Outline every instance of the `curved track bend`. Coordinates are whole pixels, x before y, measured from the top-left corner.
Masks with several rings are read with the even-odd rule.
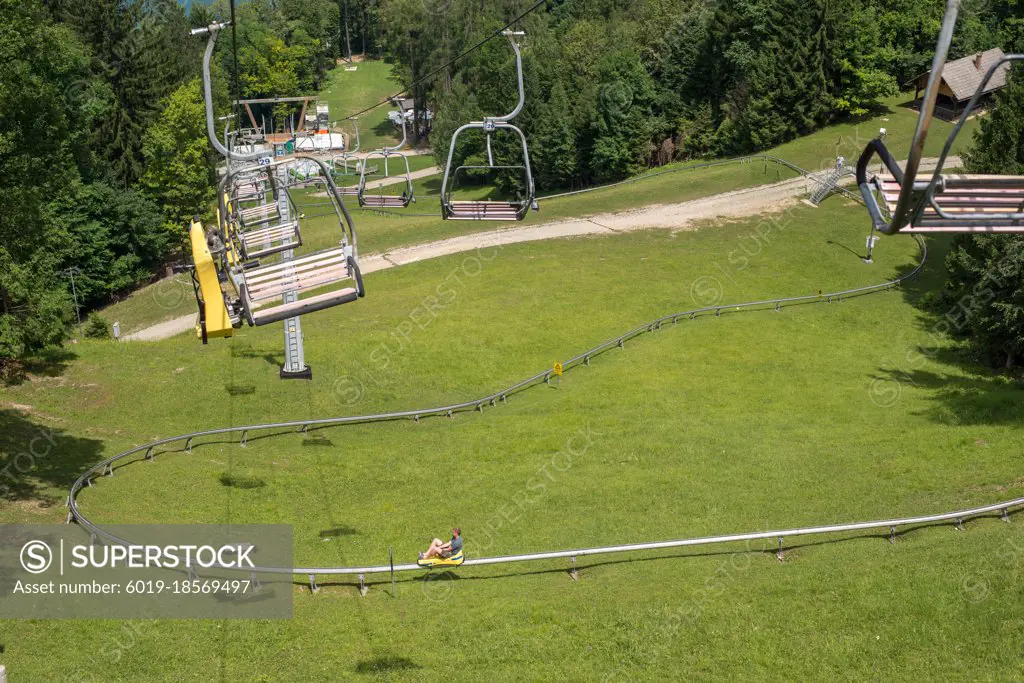
[[[547,369],[492,394],[471,400],[444,406],[365,415],[251,425],[204,430],[157,440],[118,454],[90,467],[73,483],[67,499],[67,523],[77,522],[96,538],[122,545],[132,545],[131,541],[117,537],[89,520],[78,507],[77,494],[99,476],[113,476],[115,463],[139,458],[151,459],[159,446],[184,443],[184,451],[190,453],[197,439],[226,434],[240,434],[240,444],[244,445],[250,432],[275,432],[281,434],[321,427],[443,416],[450,417],[458,412],[477,411],[503,403],[508,396],[549,381],[554,369]],[[764,539],[777,539],[781,550],[784,538],[879,529],[886,529],[894,535],[897,528],[948,522],[962,523],[966,519],[1000,512],[1006,520],[1010,510],[1024,506],[1024,497],[984,506],[928,515],[822,526],[596,547],[467,559],[462,566],[471,566],[557,559],[692,546],[701,546]],[[830,303],[835,300],[885,291],[918,274],[926,263],[927,251],[924,241],[916,236],[920,249],[920,258],[916,268],[902,277],[878,284],[815,295],[790,297],[720,305],[683,311],[659,317],[562,362],[564,372],[589,363],[590,359],[613,348],[621,348],[626,341],[658,329],[663,325],[737,309],[764,309],[772,307],[777,311],[785,306],[816,302]],[[359,575],[423,570],[416,564],[389,565],[346,567],[258,567],[254,571],[275,574],[308,575],[311,586],[315,587],[317,575]]]

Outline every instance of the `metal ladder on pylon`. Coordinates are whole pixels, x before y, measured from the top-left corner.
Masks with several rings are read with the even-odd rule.
[[[280,378],[285,379],[312,379],[311,368],[305,363],[303,339],[300,318],[295,317],[284,320],[285,352],[285,361],[280,371]],[[277,199],[278,207],[282,223],[286,223],[291,220],[287,191],[289,179],[287,170],[288,166],[285,164],[278,167],[278,181],[279,193]],[[294,290],[283,293],[282,299],[285,304],[292,303],[298,300],[298,293]],[[292,260],[294,254],[293,250],[287,250],[281,254],[282,263]]]

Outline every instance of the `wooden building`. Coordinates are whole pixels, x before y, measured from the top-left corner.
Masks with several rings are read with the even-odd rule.
[[[955,119],[975,92],[990,67],[1005,55],[1000,48],[993,48],[945,64],[942,74],[936,109],[948,110],[950,118]],[[986,95],[1005,87],[1009,70],[1009,63],[1003,63],[987,84],[984,92]],[[926,72],[915,79],[915,103],[920,104],[918,99],[926,86],[930,72]]]

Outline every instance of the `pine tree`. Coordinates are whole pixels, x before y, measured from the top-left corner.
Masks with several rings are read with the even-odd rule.
[[[1009,367],[1024,360],[1024,235],[961,235],[955,241],[946,261],[949,274],[943,298],[951,305],[954,316],[953,332],[970,339],[992,361]],[[1011,75],[1007,88],[997,94],[995,110],[983,120],[971,147],[964,156],[968,170],[977,173],[1024,175],[1024,78],[1018,70]]]
[[[556,82],[550,93],[550,98],[545,109],[540,116],[532,137],[532,159],[538,186],[545,189],[561,188],[570,186],[576,174],[577,162],[577,152],[575,134],[572,125],[572,114],[568,97],[561,82]]]

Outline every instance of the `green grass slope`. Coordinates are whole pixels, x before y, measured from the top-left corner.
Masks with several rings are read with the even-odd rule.
[[[341,122],[342,118],[383,101],[401,90],[401,85],[391,78],[391,64],[376,60],[367,60],[356,64],[357,71],[346,71],[342,64],[330,71],[323,89],[319,94],[321,100],[329,105],[332,120],[340,122],[344,132],[352,134],[351,122]],[[401,138],[400,132],[388,121],[387,113],[395,108],[389,104],[377,108],[359,117],[358,123],[360,135],[361,151],[369,151],[396,144]]]
[[[459,523],[469,557],[922,514],[987,503],[1021,495],[1021,389],[1011,380],[971,365],[954,342],[933,343],[934,319],[916,304],[942,278],[940,252],[921,277],[902,289],[833,303],[704,317],[665,327],[483,414],[336,429],[251,441],[247,449],[221,442],[131,465],[81,494],[81,509],[100,522],[278,522],[294,524],[296,562],[345,565],[410,560],[427,539]],[[578,583],[566,577],[566,562],[472,568],[441,574],[400,576],[395,597],[380,583],[363,599],[350,583],[329,584],[316,596],[295,585],[295,618],[288,622],[0,622],[3,661],[24,680],[58,680],[81,669],[98,680],[178,680],[211,671],[228,680],[410,680],[438,676],[459,679],[655,680],[689,678],[1013,679],[1022,669],[1019,571],[1022,525],[989,519],[970,522],[963,533],[945,525],[902,533],[892,546],[881,533],[850,540],[815,538],[789,543],[785,563],[777,562],[772,543],[583,559]],[[30,382],[5,389],[0,464],[10,462],[39,427],[54,427],[59,446],[0,507],[0,522],[60,522],[66,484],[89,463],[149,439],[206,427],[432,406],[490,393],[657,315],[707,305],[876,283],[912,268],[918,248],[908,237],[883,240],[870,267],[859,260],[865,234],[863,209],[834,197],[818,210],[799,207],[767,224],[759,217],[687,232],[664,231],[511,245],[493,252],[456,255],[368,275],[366,300],[304,319],[307,357],[315,372],[312,383],[279,382],[280,329],[249,329],[203,348],[187,337],[148,345],[78,344],[71,355],[38,365]],[[230,486],[242,478],[259,486]]]

